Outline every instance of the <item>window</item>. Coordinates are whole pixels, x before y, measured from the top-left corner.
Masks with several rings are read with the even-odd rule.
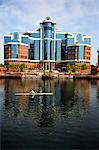
[[[84,57],[84,47],[83,46],[79,46],[78,49],[78,59],[83,59]]]
[[[16,44],[12,44],[11,47],[11,58],[17,58],[18,54],[18,45]]]
[[[35,60],[39,60],[40,58],[40,41],[39,40],[35,40],[34,43],[34,58]]]
[[[19,33],[18,32],[14,32],[13,37],[14,40],[18,40],[19,38]]]
[[[78,43],[82,42],[82,34],[78,33],[77,35],[77,39]]]
[[[68,38],[67,41],[67,45],[71,45],[74,44],[74,38]]]
[[[84,43],[86,44],[90,44],[91,46],[91,38],[84,38]],[[90,48],[89,47],[89,49],[90,49]]]
[[[56,60],[61,60],[61,41],[56,41]]]
[[[28,41],[28,37],[21,37],[21,42],[27,44],[28,44],[29,40]]]
[[[34,38],[40,38],[40,33],[31,33],[31,37]]]
[[[65,34],[60,34],[56,33],[56,38],[62,38],[60,39],[65,38]]]
[[[4,39],[4,43],[12,42],[11,41],[11,36],[5,36]]]

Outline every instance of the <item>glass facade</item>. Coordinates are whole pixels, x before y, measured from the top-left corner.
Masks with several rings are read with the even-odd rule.
[[[51,53],[50,51],[51,55],[51,60],[54,60],[54,54],[55,56],[54,51],[54,40],[52,40],[50,44],[51,44],[50,48],[51,46]]]
[[[80,43],[84,40],[83,39],[82,34],[78,33],[77,36],[77,42]]]
[[[21,37],[21,43],[28,44],[29,42],[29,41],[28,37]]]
[[[44,60],[44,41],[46,41],[42,39],[42,60]]]
[[[84,59],[84,46],[79,46],[78,49],[78,59]]]
[[[18,32],[14,32],[13,36],[13,40],[14,42],[18,42],[19,38],[19,33]]]
[[[63,34],[56,33],[56,38],[63,39],[67,37],[65,36],[67,35]]]
[[[35,40],[34,43],[34,60],[39,60],[40,58],[40,50],[39,52],[40,46],[40,41],[39,40]]]
[[[5,36],[4,39],[4,44],[9,43],[7,42],[11,42],[11,36]]]
[[[29,40],[28,53],[28,58],[32,60],[34,60],[34,40]]]
[[[74,37],[67,37],[67,46],[70,45],[74,44]]]
[[[56,60],[59,61],[61,60],[61,40],[57,41],[56,42]]]
[[[84,38],[84,43],[91,45],[91,38]]]
[[[11,58],[18,58],[18,45],[16,44],[12,44],[11,47]]]
[[[61,59],[64,60],[65,60],[66,56],[65,58],[66,48],[66,40],[62,40],[61,45]]]
[[[52,38],[52,24],[50,23],[44,23],[43,26],[44,38]]]
[[[35,38],[40,38],[40,33],[39,32],[37,33],[33,32],[35,33],[31,33],[30,36],[30,37]]]

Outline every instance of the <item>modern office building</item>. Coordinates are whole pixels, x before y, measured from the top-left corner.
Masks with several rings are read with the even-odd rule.
[[[34,67],[35,68],[39,68],[47,70],[52,70],[58,67],[66,65],[66,63],[75,64],[80,64],[85,63],[89,65],[90,63],[91,43],[91,37],[83,35],[79,33],[75,35],[72,34],[68,32],[60,32],[62,31],[56,29],[56,22],[55,22],[49,18],[51,17],[45,17],[47,18],[40,23],[40,28],[35,31],[34,31],[23,33],[14,32],[13,34],[5,35],[4,38],[4,64],[7,65],[13,62],[16,66],[21,63],[25,63],[26,64],[28,68]]]
[[[80,33],[78,33],[74,36],[68,36],[67,41],[66,57],[66,62],[72,64],[76,65],[80,67],[83,65],[81,64],[86,64],[88,68],[90,68],[91,52],[91,37],[89,36],[83,35]]]

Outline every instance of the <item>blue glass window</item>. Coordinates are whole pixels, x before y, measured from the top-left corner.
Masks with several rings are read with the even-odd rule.
[[[47,40],[47,60],[50,60],[50,48],[51,50],[50,43],[52,41],[48,40]]]
[[[39,54],[40,50],[40,41],[39,40],[35,40],[34,43],[34,60],[39,60],[40,58],[40,52]]]
[[[50,40],[45,40],[44,43],[44,59],[46,60],[50,60],[50,47],[51,49],[50,44]]]
[[[54,31],[55,27],[54,29],[54,25],[52,25],[52,31]]]
[[[14,32],[13,36],[13,40],[14,40],[18,41],[19,37],[19,33],[18,32]]]
[[[4,39],[4,44],[10,42],[11,42],[11,36],[5,36]]]
[[[51,28],[52,30],[52,24],[50,22],[46,22],[45,24],[44,22],[44,29],[50,30]],[[48,28],[47,29],[47,27],[48,27]]]
[[[47,23],[44,23],[42,28],[43,32],[43,36],[41,37],[46,38],[52,38],[53,34],[52,36],[54,28],[50,22],[45,22]]]
[[[56,38],[65,38],[67,36],[64,34],[60,34],[56,33]]]
[[[84,59],[84,46],[78,46],[78,59]]]
[[[67,41],[67,46],[70,45],[74,44],[74,37],[70,38],[68,36]]]
[[[29,39],[28,43],[29,41],[28,52],[29,50],[28,56],[30,59],[34,59],[34,40]]]
[[[84,38],[84,43],[86,44],[90,44],[91,46],[91,38]]]
[[[48,41],[44,40],[44,60],[47,60],[47,42]]]
[[[56,41],[56,60],[61,60],[61,41]]]
[[[18,45],[16,44],[12,44],[11,47],[11,58],[18,58]]]
[[[42,60],[44,60],[44,40],[42,40]]]
[[[62,46],[66,46],[66,40],[62,40]]]
[[[21,42],[25,44],[28,44],[29,42],[29,41],[28,37],[21,37]]]
[[[77,39],[78,43],[79,43],[83,41],[82,38],[82,34],[78,33],[77,35]]]
[[[54,60],[54,41],[51,41],[51,47],[50,45],[51,49],[51,60]]]
[[[31,33],[31,37],[34,38],[40,38],[40,33]]]

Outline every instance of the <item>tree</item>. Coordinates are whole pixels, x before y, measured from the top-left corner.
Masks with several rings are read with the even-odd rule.
[[[86,70],[87,69],[87,65],[86,64],[82,64],[81,68],[82,70]]]
[[[26,67],[26,65],[24,64],[20,64],[19,67],[22,72],[23,72],[23,71]]]
[[[78,68],[78,66],[74,65],[71,66],[73,72],[75,72]]]
[[[15,69],[15,65],[13,64],[9,64],[8,67],[10,69]]]
[[[5,66],[1,63],[0,66],[1,67]]]
[[[66,65],[66,70],[69,71],[71,70],[71,65],[69,64]]]

